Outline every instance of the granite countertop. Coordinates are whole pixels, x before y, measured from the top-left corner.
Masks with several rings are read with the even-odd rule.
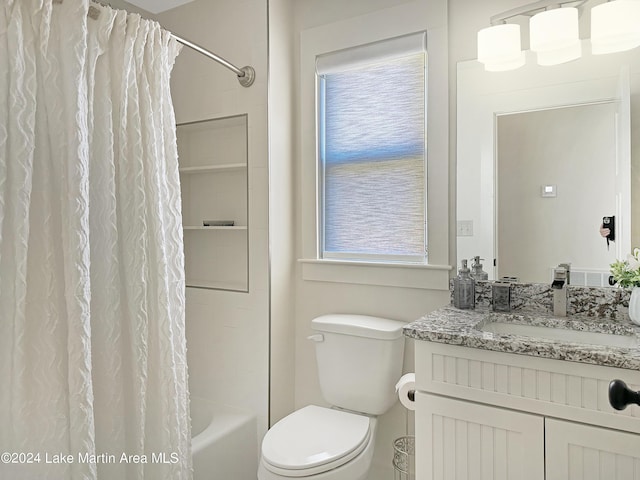
[[[548,313],[542,313],[521,311],[509,313],[494,312],[487,308],[477,308],[473,310],[461,310],[447,305],[404,327],[404,334],[408,337],[418,340],[428,341],[501,352],[510,353],[636,370],[640,370],[640,327],[634,325],[626,318],[625,320],[587,316],[554,317]],[[635,346],[619,347],[590,344],[564,340],[553,340],[529,336],[481,331],[484,322],[516,323],[523,325],[545,326],[598,333],[609,333],[629,336],[636,339]]]

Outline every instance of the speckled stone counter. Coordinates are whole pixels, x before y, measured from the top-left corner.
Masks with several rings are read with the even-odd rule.
[[[575,303],[585,307],[580,310],[583,314],[575,314],[565,318],[554,317],[544,309],[529,311],[521,309],[508,313],[499,313],[481,305],[473,310],[460,310],[450,306],[443,307],[404,327],[404,334],[408,337],[421,340],[495,351],[629,369],[640,370],[640,328],[631,323],[623,308],[606,303],[594,301],[592,296],[583,296],[583,301]],[[636,339],[634,347],[616,347],[549,339],[520,335],[487,332],[481,330],[483,323],[492,321],[528,325],[547,326],[572,330],[628,335]],[[616,294],[614,289],[607,289],[612,296]],[[601,315],[583,315],[592,311]],[[541,296],[534,296],[529,297],[534,301]]]
[[[613,321],[628,321],[628,305],[631,291],[627,289],[604,287],[589,287],[569,285],[567,289],[567,315],[585,315],[606,318]],[[553,313],[553,290],[549,284],[531,283],[512,283],[511,288],[511,307],[514,312],[523,310],[530,312]],[[491,308],[491,300],[492,296],[491,281],[478,281],[476,285],[476,307],[481,308]],[[454,287],[451,282],[451,293]]]

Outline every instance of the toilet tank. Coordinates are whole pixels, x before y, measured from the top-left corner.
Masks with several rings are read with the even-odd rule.
[[[395,385],[402,373],[404,346],[404,339],[402,328],[405,323],[383,318],[362,315],[333,314],[322,316],[312,320],[312,328],[321,334],[309,337],[315,341],[317,364],[321,390],[326,401],[335,406],[372,415],[379,415],[387,411],[396,401]]]

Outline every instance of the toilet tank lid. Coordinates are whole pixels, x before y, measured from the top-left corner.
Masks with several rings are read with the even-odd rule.
[[[316,318],[312,320],[312,328],[318,331],[330,333],[335,333],[386,340],[391,340],[399,338],[403,335],[402,328],[407,323],[394,320],[366,315],[344,314],[328,314]]]

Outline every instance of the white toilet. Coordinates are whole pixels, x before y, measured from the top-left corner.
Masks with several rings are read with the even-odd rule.
[[[404,346],[403,323],[388,319],[359,315],[334,314],[318,317],[312,321],[312,328],[320,333],[308,337],[315,342],[320,386],[324,397],[333,407],[329,408],[311,405],[296,411],[279,421],[268,431],[263,440],[261,460],[258,471],[258,480],[308,479],[317,480],[364,480],[368,474],[374,450],[377,416],[386,412],[397,400],[394,387],[402,372]]]

